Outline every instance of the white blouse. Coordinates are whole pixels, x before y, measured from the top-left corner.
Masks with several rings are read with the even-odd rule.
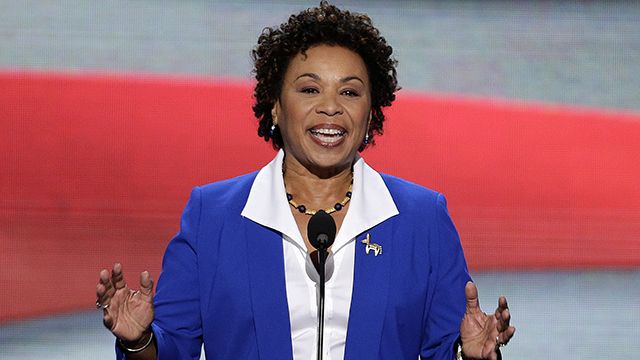
[[[317,330],[318,274],[311,261],[287,200],[282,173],[284,153],[281,149],[275,158],[257,174],[242,214],[253,221],[282,233],[286,287],[294,360],[311,360],[316,358]],[[352,195],[348,211],[337,235],[326,265],[325,308],[325,323],[323,347],[323,358],[327,360],[343,359],[344,355],[353,282],[355,251],[364,251],[364,247],[354,243],[356,236],[389,218],[398,214],[397,208],[381,176],[364,162],[363,158],[358,158],[354,166],[354,173]]]

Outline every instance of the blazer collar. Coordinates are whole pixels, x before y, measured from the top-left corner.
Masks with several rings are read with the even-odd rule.
[[[354,164],[354,173],[352,197],[347,214],[334,242],[333,248],[338,249],[345,245],[358,234],[398,214],[398,210],[381,175],[368,165],[359,155]],[[295,241],[301,248],[305,248],[304,242],[291,212],[290,206],[286,199],[286,192],[282,175],[282,165],[285,154],[281,149],[272,161],[258,172],[241,215],[257,223],[285,234]]]
[[[257,223],[287,235],[303,246],[305,246],[288,204],[282,173],[282,166],[284,157],[284,153],[281,149],[272,161],[258,172],[252,185],[245,205],[241,213],[241,215]]]

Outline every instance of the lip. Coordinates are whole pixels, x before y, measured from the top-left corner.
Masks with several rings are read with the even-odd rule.
[[[343,127],[335,124],[323,123],[314,126],[308,129],[307,132],[313,141],[317,144],[321,146],[326,148],[330,148],[338,146],[342,144],[345,140],[348,134],[347,130]],[[342,134],[341,135],[327,136],[318,136],[318,132],[323,130],[329,130],[333,132],[338,131]]]

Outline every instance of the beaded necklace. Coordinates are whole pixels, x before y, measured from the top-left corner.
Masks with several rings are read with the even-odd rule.
[[[348,190],[345,194],[343,200],[337,203],[332,207],[323,210],[328,214],[342,210],[346,204],[350,201],[352,195],[353,177],[353,171],[352,176],[350,184]],[[319,210],[308,210],[305,205],[296,203],[293,199],[293,195],[287,192],[286,194],[287,198],[289,204],[296,209],[301,213],[312,216]]]

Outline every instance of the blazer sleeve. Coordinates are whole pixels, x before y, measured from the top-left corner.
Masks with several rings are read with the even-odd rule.
[[[435,241],[429,243],[430,260],[433,265],[429,281],[430,285],[428,291],[423,320],[424,328],[420,355],[420,359],[449,360],[455,359],[454,344],[459,336],[459,327],[465,311],[466,305],[464,290],[466,283],[471,280],[458,234],[447,210],[446,199],[442,194],[438,194],[437,200]]]
[[[201,214],[201,193],[199,188],[194,188],[189,201],[181,218],[180,229],[176,236],[170,241],[163,258],[162,269],[154,299],[154,319],[152,326],[158,351],[158,360],[171,359],[199,359],[202,345],[202,326],[200,314],[199,287],[197,260],[197,245]],[[125,360],[125,356],[116,343],[117,359]]]

